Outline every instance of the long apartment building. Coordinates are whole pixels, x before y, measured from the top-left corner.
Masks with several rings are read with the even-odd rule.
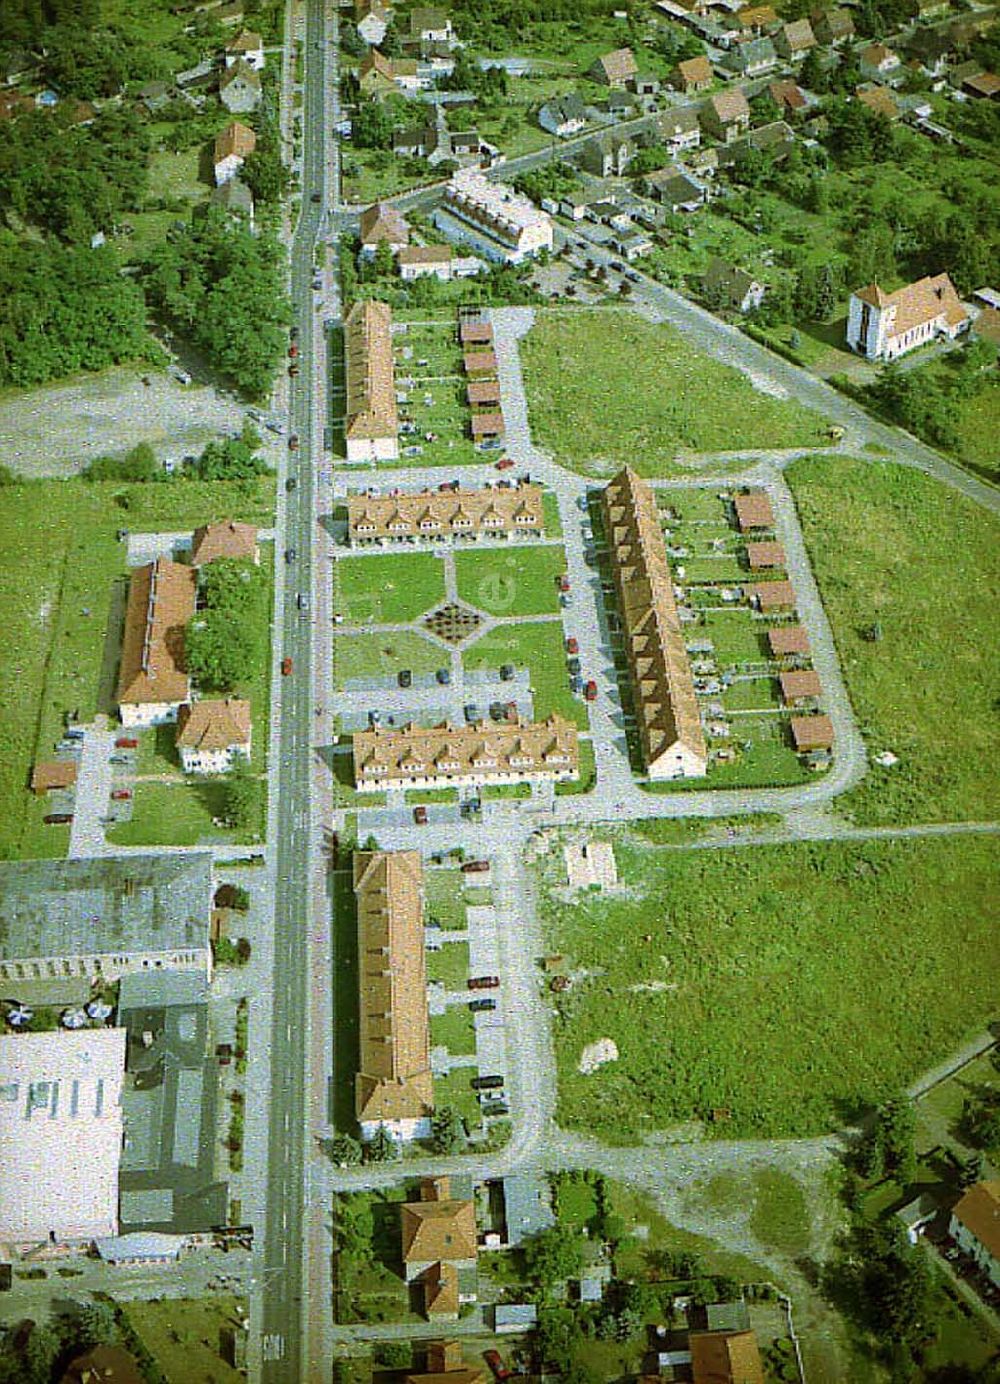
[[[185,627],[195,614],[197,574],[194,568],[162,558],[136,569],[131,575],[125,618],[118,688],[119,713],[123,726],[140,728],[176,720],[181,705],[190,700],[190,681],[184,666]]]
[[[392,320],[389,305],[375,300],[358,300],[350,310],[345,321],[346,396],[345,424],[346,456],[349,461],[394,460],[399,456],[398,425],[392,345]]]
[[[446,723],[433,729],[411,725],[397,729],[377,727],[356,733],[353,738],[354,773],[357,789],[365,791],[394,787],[480,786],[485,784],[574,780],[579,777],[579,750],[577,729],[563,718],[553,713],[544,722],[492,724],[484,721],[474,725],[452,726]]]
[[[390,496],[355,495],[348,498],[348,539],[351,546],[384,545],[411,541],[415,538],[427,540],[476,540],[482,537],[525,537],[537,539],[544,535],[543,488],[533,484],[521,484],[511,488],[496,487],[442,492],[428,491]]]
[[[363,1139],[371,1139],[382,1125],[399,1141],[429,1135],[433,1101],[423,922],[423,870],[420,852],[356,852],[353,858],[353,882],[356,899],[359,954],[360,1062],[355,1087],[355,1108]]]
[[[650,779],[658,780],[704,776],[708,757],[683,631],[676,604],[671,573],[653,491],[631,468],[625,468],[609,482],[601,497],[635,703],[635,712],[644,764]]]
[[[550,216],[508,185],[491,181],[474,169],[455,173],[444,194],[442,229],[448,229],[447,218],[457,219],[472,244],[489,258],[517,263],[553,247],[553,224]]]

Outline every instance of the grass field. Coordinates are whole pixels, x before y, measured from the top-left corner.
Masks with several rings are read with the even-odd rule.
[[[426,957],[427,976],[429,982],[441,982],[448,990],[457,990],[464,989],[469,975],[469,945],[465,942],[453,941],[446,942],[437,950],[428,950]]]
[[[445,593],[443,566],[438,558],[429,553],[403,553],[340,558],[335,565],[336,607],[347,623],[360,625],[410,622],[443,600]]]
[[[453,1055],[475,1054],[475,1034],[473,1017],[465,1002],[448,1007],[444,1014],[432,1016],[430,1022],[431,1046],[446,1046]]]
[[[456,1110],[464,1119],[470,1133],[479,1128],[482,1123],[480,1109],[476,1094],[470,1086],[470,1080],[476,1074],[471,1066],[456,1069],[434,1080],[434,1092],[435,1106],[439,1109],[448,1106]]]
[[[583,729],[587,726],[586,708],[571,692],[566,671],[562,623],[554,621],[540,621],[494,628],[464,651],[463,660],[466,668],[497,667],[506,662],[529,669],[534,696],[535,719],[544,719],[554,710]]]
[[[677,451],[820,445],[826,428],[822,417],[796,403],[779,400],[757,391],[743,374],[692,350],[679,333],[668,327],[649,324],[627,311],[606,310],[591,312],[540,312],[522,347],[533,440],[553,452],[558,462],[586,473],[604,473],[627,462],[645,476],[671,473]]]
[[[138,532],[183,529],[223,515],[268,525],[273,518],[274,484],[269,477],[259,482],[128,485],[70,480],[28,483],[0,487],[0,530],[5,538],[0,554],[0,609],[3,625],[0,665],[0,704],[4,711],[0,740],[0,797],[6,806],[0,826],[0,858],[65,853],[66,832],[41,826],[46,802],[31,797],[26,788],[33,760],[57,741],[67,713],[77,711],[86,721],[97,711],[113,712],[119,641],[118,622],[126,593],[124,545],[117,540],[117,530],[123,526]]]
[[[237,1384],[244,1376],[225,1362],[219,1352],[219,1334],[223,1326],[238,1326],[239,1318],[234,1310],[236,1299],[208,1296],[198,1299],[161,1299],[149,1301],[138,1300],[121,1303],[122,1310],[140,1340],[151,1354],[169,1384],[187,1384],[196,1378],[200,1384]]]
[[[617,848],[619,875],[629,891],[626,898],[576,897],[572,906],[544,897],[549,946],[591,977],[554,1001],[560,1082],[559,1121],[615,1142],[632,1142],[645,1133],[725,1108],[731,1118],[718,1128],[728,1137],[812,1135],[854,1119],[865,1108],[942,1058],[996,1011],[998,944],[990,913],[999,873],[991,840],[964,837],[908,842],[775,846],[720,852]],[[621,1057],[588,1077],[576,1072],[582,1048],[604,1036],[615,1040]]]
[[[496,616],[533,616],[557,613],[559,609],[559,596],[556,580],[565,570],[565,556],[562,546],[521,546],[517,547],[457,552],[454,559],[459,597],[474,606]]]
[[[448,931],[466,929],[466,912],[463,890],[464,875],[457,868],[428,868],[425,873],[425,914],[428,919],[434,918],[442,929]]]
[[[902,467],[812,459],[794,464],[789,473],[814,570],[833,630],[852,702],[870,753],[891,750],[901,761],[887,770],[871,763],[866,781],[839,803],[861,824],[995,818],[1000,810],[1000,785],[993,770],[996,691],[1000,678],[1000,656],[995,636],[1000,608],[1000,525],[986,511],[930,478]],[[877,620],[882,636],[876,643],[865,637]]]
[[[134,788],[132,820],[110,828],[107,833],[108,842],[121,845],[194,846],[199,844],[253,842],[262,839],[263,827],[257,833],[240,833],[213,826],[213,819],[222,815],[225,787],[222,779],[205,779],[176,784],[153,782],[138,782]]]
[[[374,678],[395,676],[400,669],[408,668],[415,674],[431,674],[448,663],[448,653],[438,646],[413,631],[383,631],[363,634],[337,634],[334,641],[334,669],[336,685],[341,688],[348,679]]]

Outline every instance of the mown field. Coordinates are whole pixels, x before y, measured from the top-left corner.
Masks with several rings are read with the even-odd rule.
[[[88,483],[78,479],[0,485],[0,637],[0,797],[6,806],[0,825],[0,857],[26,857],[64,853],[66,833],[41,825],[46,803],[27,792],[31,766],[38,752],[48,752],[58,738],[68,712],[89,720],[96,711],[113,712],[118,653],[118,618],[126,592],[125,544],[117,539],[118,530],[148,531],[181,529],[223,516],[265,524],[273,521],[274,479],[260,481],[204,483],[189,481],[159,484]]]
[[[1000,784],[993,769],[1000,656],[995,634],[1000,613],[1000,526],[994,516],[935,480],[907,468],[817,457],[793,464],[788,471],[815,574],[833,631],[852,702],[871,756],[890,750],[900,761],[887,769],[872,763],[864,783],[837,804],[861,824],[997,818],[1000,807]],[[879,639],[870,638],[877,623]]]
[[[627,462],[644,476],[670,474],[677,452],[821,445],[827,424],[820,415],[792,401],[779,400],[756,390],[743,374],[691,349],[681,334],[666,326],[649,324],[628,311],[539,311],[534,327],[521,344],[533,441],[552,452],[559,463],[586,473],[602,473]]]
[[[542,901],[550,945],[582,979],[555,1001],[560,1122],[619,1143],[723,1109],[729,1116],[711,1128],[723,1137],[814,1135],[842,1124],[943,1057],[998,1010],[1000,949],[991,912],[1000,874],[994,842],[990,838],[960,837],[908,842],[832,843],[693,851],[615,846],[625,894],[607,897],[579,895],[564,903],[550,890]],[[617,1044],[620,1058],[586,1077],[576,1070],[584,1047],[606,1036]]]

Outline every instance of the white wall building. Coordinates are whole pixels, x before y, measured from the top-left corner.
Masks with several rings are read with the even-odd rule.
[[[884,293],[877,284],[870,284],[850,295],[846,339],[850,348],[872,360],[892,360],[940,336],[952,340],[969,327],[970,319],[948,275],[942,274],[919,280],[891,294]]]
[[[553,224],[550,216],[506,184],[492,182],[476,170],[462,170],[453,177],[446,190],[443,209],[436,215],[436,224],[447,234],[458,234],[491,259],[519,263],[553,247]]]

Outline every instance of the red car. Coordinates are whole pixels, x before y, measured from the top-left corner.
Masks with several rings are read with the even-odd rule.
[[[292,658],[287,656],[282,659],[281,668],[281,672],[283,676],[287,676],[291,674],[293,670],[293,662]]]
[[[126,801],[131,799],[132,795],[131,790],[125,789],[112,790],[110,796],[112,800],[121,801]]]
[[[293,342],[290,346],[288,352],[289,358],[294,359],[298,356],[298,346]]]
[[[504,1381],[511,1377],[512,1370],[506,1366],[497,1350],[492,1349],[484,1352],[484,1358],[497,1381]]]
[[[299,446],[299,438],[297,434],[290,434],[288,441],[288,450],[293,451],[298,450]]]
[[[426,825],[428,821],[427,811],[426,807],[422,805],[418,805],[414,809],[413,815],[415,824],[420,825]]]
[[[467,988],[471,990],[478,989],[486,989],[499,987],[500,982],[499,977],[493,976],[481,976],[469,978],[467,982]]]
[[[592,679],[585,684],[584,693],[585,699],[588,701],[596,700],[598,690],[596,682]]]
[[[575,656],[579,654],[579,644],[577,638],[573,637],[568,637],[566,640],[566,652],[570,655]]]
[[[120,737],[115,742],[115,747],[121,749],[138,749],[138,740],[131,737]]]
[[[503,457],[496,462],[496,470],[504,471],[513,468],[514,462],[511,458]]]
[[[567,574],[564,573],[558,577],[558,585],[560,592],[564,593],[570,591],[570,580]]]

